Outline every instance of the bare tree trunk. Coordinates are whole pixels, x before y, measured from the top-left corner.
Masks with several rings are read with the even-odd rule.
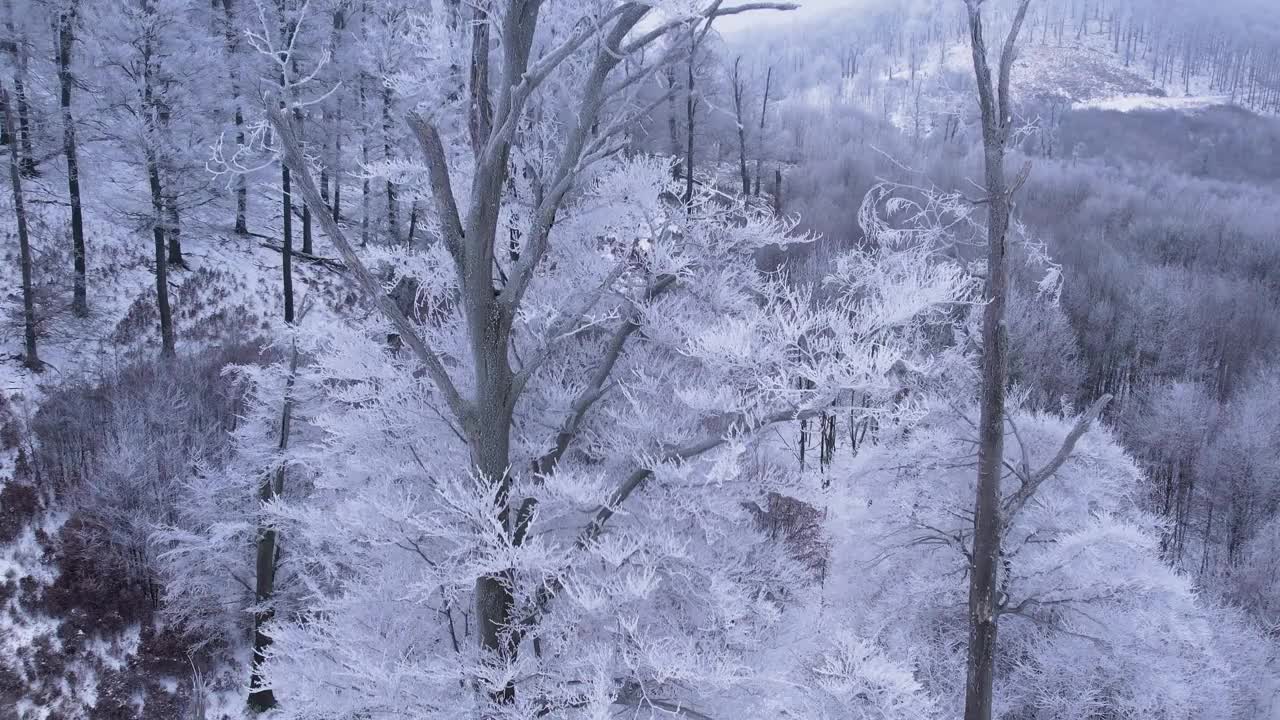
[[[489,63],[490,30],[488,14],[480,7],[475,5],[472,29],[470,75],[469,80],[470,95],[468,124],[473,153],[479,157],[483,143],[489,135],[492,122],[493,107],[490,98]]]
[[[88,315],[86,252],[81,200],[75,123],[71,106],[73,79],[71,68],[71,56],[74,40],[74,28],[77,18],[79,0],[71,0],[68,8],[58,16],[58,54],[60,97],[63,127],[63,149],[67,164],[68,192],[71,210],[71,225],[73,252],[73,312],[81,318]]]
[[[167,222],[167,260],[169,264],[181,266],[185,265],[181,248],[181,226],[176,194],[173,190],[173,183],[171,179],[168,184],[169,190],[165,198]]]
[[[772,65],[767,70],[765,89],[762,101],[759,129],[758,142],[763,143],[771,87]],[[757,156],[755,169],[754,188],[754,194],[758,196],[761,190],[761,168],[763,152],[763,148],[761,148]]]
[[[394,243],[399,241],[398,226],[398,203],[396,185],[389,177],[385,184],[387,208],[387,232],[389,242]],[[393,124],[391,118],[391,104],[392,100],[390,87],[383,87],[382,98],[383,137],[384,145],[383,150],[384,158],[389,164],[393,157],[393,147],[392,138]]]
[[[254,615],[254,641],[248,706],[260,712],[274,708],[277,703],[272,690],[263,683],[262,662],[272,641],[264,628],[274,617],[274,610],[270,604],[273,600],[279,555],[278,534],[274,528],[262,523],[259,529],[256,550],[256,564],[255,597],[257,605]],[[285,387],[278,448],[281,453],[288,449],[292,415],[292,392],[297,371],[298,353],[296,343],[292,350],[289,375]],[[286,473],[284,462],[262,480],[259,496],[262,503],[269,503],[282,495]]]
[[[167,262],[171,265],[184,266],[181,245],[181,224],[174,178],[176,173],[168,154],[158,154],[158,160],[165,188],[164,202],[166,219],[167,249]],[[168,103],[161,97],[155,97],[154,101],[159,122],[159,129],[167,137],[171,119],[171,112]]]
[[[162,357],[172,357],[175,353],[174,336],[168,290],[166,246],[163,215],[164,211],[163,191],[157,161],[153,150],[147,150],[147,169],[152,202],[152,229],[155,249],[157,304],[160,326],[162,346],[161,353]]]
[[[294,305],[292,267],[293,245],[293,211],[290,169],[287,164],[281,163],[282,220],[282,289],[285,321],[292,324],[294,317]],[[282,41],[290,47],[296,31],[296,25],[287,15],[287,0],[277,0],[277,6],[280,13]],[[281,50],[278,54],[281,66],[279,81],[281,87],[287,87],[286,64],[288,53]],[[300,113],[295,112],[294,117],[300,123]],[[281,108],[285,108],[285,102],[281,100]],[[301,134],[302,128],[298,127],[297,131]]]
[[[691,45],[687,68],[686,105],[686,119],[687,123],[685,171],[686,185],[683,201],[687,205],[691,204],[694,192],[694,157],[696,101],[695,90],[695,65],[696,45],[692,35],[690,41]]]
[[[1005,386],[1007,374],[1007,339],[1005,321],[1008,290],[1007,283],[1006,237],[1010,221],[1011,193],[1004,169],[1005,148],[1011,129],[1012,112],[1009,88],[1017,37],[1031,0],[1021,0],[1001,54],[998,80],[994,82],[988,62],[979,0],[966,0],[972,54],[982,116],[986,193],[988,208],[988,255],[983,326],[982,382],[979,430],[978,471],[969,598],[969,638],[965,720],[991,720],[998,616],[998,572],[1001,561],[1001,479],[1003,467]]]
[[[244,120],[237,68],[239,45],[232,0],[221,0],[225,26],[224,31],[226,51],[228,56],[229,72],[233,101],[235,105],[234,113],[235,135],[237,150],[245,145]],[[237,173],[235,180],[236,211],[234,225],[234,232],[239,235],[247,235],[247,176],[243,173]]]
[[[370,180],[367,173],[362,173],[362,190],[361,203],[362,207],[361,230],[361,246],[367,245],[369,237],[371,190]],[[362,120],[367,120],[368,116],[367,105],[367,77],[362,73],[359,83],[359,106]],[[362,167],[367,167],[369,162],[369,133],[361,130],[361,161]]]
[[[17,33],[13,16],[12,0],[5,0],[6,12],[5,26],[12,44],[9,48],[14,67],[14,92],[10,106],[17,116],[16,130],[7,131],[11,141],[16,140],[21,146],[20,170],[24,176],[30,177],[36,174],[37,167],[32,146],[30,112],[26,93],[28,70],[27,54],[25,38],[20,38]]]
[[[751,181],[746,158],[745,121],[742,108],[743,92],[744,91],[740,75],[740,66],[741,56],[735,60],[733,75],[733,94],[737,132],[739,143],[739,161],[743,198],[751,194]]]
[[[21,163],[18,144],[15,140],[15,127],[11,105],[7,89],[0,85],[0,111],[4,116],[5,129],[11,140],[9,146],[10,164],[10,177],[12,188],[20,251],[20,266],[23,296],[25,356],[24,363],[31,370],[38,371],[42,368],[37,349],[37,339],[33,292],[32,265],[27,219],[23,199]]]
[[[312,221],[310,208],[304,203],[302,209],[302,252],[306,254],[312,254]],[[303,124],[303,117],[300,109],[295,108],[295,118],[298,124],[299,132],[302,132]]]
[[[290,168],[282,163],[281,177],[283,224],[282,241],[282,287],[284,307],[284,315],[286,323],[292,323],[294,318],[294,305],[292,267],[293,244],[292,237],[292,202]]]
[[[175,341],[168,289],[165,226],[165,193],[162,185],[159,153],[157,149],[161,108],[153,88],[154,57],[153,40],[149,27],[144,33],[142,52],[143,88],[143,112],[146,132],[144,152],[152,204],[152,230],[153,234],[158,314],[161,334],[161,357],[168,358],[175,357]],[[153,11],[149,0],[143,0],[142,7],[143,13],[149,16]]]

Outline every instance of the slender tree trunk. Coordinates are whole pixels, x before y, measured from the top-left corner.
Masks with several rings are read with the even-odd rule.
[[[33,371],[39,371],[42,367],[38,352],[33,290],[32,265],[27,219],[23,199],[21,164],[18,143],[12,141],[16,133],[10,99],[7,89],[0,85],[0,110],[3,114],[6,131],[11,139],[9,146],[10,165],[10,176],[18,234],[23,298],[25,355],[24,364]]]
[[[1005,392],[1007,373],[1007,336],[1005,322],[1008,291],[1006,245],[1011,207],[1010,187],[1005,175],[1004,161],[1012,114],[1009,88],[1017,36],[1031,0],[1021,0],[1001,55],[997,87],[988,64],[979,3],[966,0],[973,60],[982,114],[986,195],[988,206],[988,255],[983,326],[982,382],[979,426],[978,469],[970,579],[968,665],[966,693],[965,720],[991,720],[999,605],[1002,524],[1001,520]]]
[[[256,550],[256,568],[255,595],[257,606],[254,615],[254,638],[248,706],[260,712],[274,708],[277,703],[272,689],[264,686],[262,664],[272,640],[265,629],[274,617],[274,610],[271,606],[274,594],[279,556],[278,532],[263,523],[259,528]],[[288,449],[293,407],[292,392],[295,382],[298,360],[296,343],[292,350],[289,376],[286,382],[281,419],[278,449],[282,453]],[[262,480],[259,496],[262,503],[270,503],[282,495],[286,474],[284,462]]]
[[[162,357],[173,357],[175,353],[175,343],[168,289],[166,246],[164,227],[164,198],[158,165],[154,150],[148,149],[147,154],[147,170],[152,203],[152,230],[153,234],[157,300],[162,347],[161,352]]]
[[[294,302],[292,268],[293,242],[291,180],[289,167],[282,163],[281,176],[283,224],[282,239],[282,287],[284,307],[284,315],[286,322],[292,323],[294,316]]]
[[[170,179],[169,186],[170,190],[165,199],[167,220],[167,262],[172,265],[183,266],[184,262],[181,247],[181,227],[180,216],[176,194],[172,189],[173,183]]]
[[[154,59],[153,39],[149,27],[144,33],[142,52],[143,88],[143,101],[142,106],[146,133],[144,154],[151,196],[157,302],[161,339],[161,357],[166,358],[175,357],[175,340],[168,288],[165,228],[165,194],[162,186],[158,145],[160,110],[153,85]],[[150,0],[143,0],[142,9],[146,16],[153,12]]]
[[[385,184],[387,208],[387,231],[389,241],[394,244],[399,241],[398,226],[398,203],[395,183],[389,177]],[[393,158],[393,145],[392,140],[393,124],[391,118],[391,91],[389,87],[384,87],[382,94],[383,139],[384,143],[383,151],[385,160],[389,163]]]
[[[81,200],[77,151],[76,128],[71,105],[73,81],[71,69],[71,56],[74,40],[74,27],[76,22],[79,0],[71,0],[68,9],[60,14],[58,24],[59,43],[58,48],[59,81],[63,128],[63,149],[67,165],[68,194],[71,210],[71,223],[74,277],[73,282],[73,312],[81,318],[88,315],[86,253]]]
[[[18,36],[14,21],[14,12],[11,0],[6,0],[6,29],[13,43],[10,49],[14,67],[14,91],[10,106],[16,110],[17,120],[16,129],[6,133],[12,138],[16,138],[21,146],[20,168],[23,175],[29,177],[36,175],[37,167],[32,146],[30,112],[26,91],[28,74],[27,52],[25,39]]]
[[[677,111],[675,90],[676,86],[676,76],[674,66],[668,66],[665,71],[669,93],[668,100],[668,128],[671,157],[678,158],[681,153],[681,148],[679,140]]]
[[[739,143],[739,161],[742,190],[742,194],[744,198],[751,194],[751,181],[746,158],[745,119],[743,115],[742,103],[743,97],[743,89],[740,74],[740,65],[741,57],[739,56],[734,62],[733,87],[733,94],[737,132]]]
[[[411,205],[409,221],[408,232],[406,239],[406,247],[412,247],[417,226],[419,210],[419,202],[415,199]]]
[[[695,91],[695,65],[696,43],[691,36],[687,70],[686,109],[687,130],[686,141],[686,165],[685,169],[686,185],[683,201],[687,205],[691,204],[694,193],[694,161],[696,100]]]
[[[765,88],[762,103],[759,127],[758,142],[763,143],[771,86],[772,66],[770,66],[767,71]],[[754,183],[754,194],[758,196],[761,190],[761,171],[763,148],[761,148],[756,161]]]
[[[362,177],[361,194],[361,206],[362,210],[361,225],[361,247],[368,244],[370,229],[371,201],[371,184],[368,173],[361,173]],[[361,120],[368,120],[367,76],[362,74],[359,83],[359,105]],[[370,160],[369,133],[363,130],[360,134],[361,142],[361,167],[367,167]]]
[[[239,50],[239,34],[236,27],[233,5],[233,0],[221,0],[224,15],[225,29],[225,44],[228,58],[229,72],[234,109],[233,119],[236,130],[235,136],[237,149],[244,147],[246,139],[244,128],[245,123],[239,84],[237,65]],[[247,221],[247,175],[239,172],[235,179],[235,188],[236,208],[234,224],[234,233],[243,236],[248,234]]]
[[[165,212],[167,225],[167,260],[170,265],[183,266],[184,262],[181,247],[181,229],[175,178],[177,174],[170,159],[167,154],[158,156],[164,160],[161,164],[161,171],[165,184],[166,193],[164,197]],[[171,120],[171,112],[167,103],[161,98],[156,98],[155,103],[159,120],[160,132],[164,132],[167,138]]]
[[[304,203],[302,209],[302,252],[308,254],[313,254],[312,243],[312,221],[310,208]],[[300,134],[302,133],[303,123],[303,117],[300,109],[295,109],[295,117]]]

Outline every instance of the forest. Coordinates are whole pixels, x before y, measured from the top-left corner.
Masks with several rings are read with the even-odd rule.
[[[1280,717],[1280,22],[1273,0],[390,0],[0,0],[0,718],[19,720],[316,720],[439,719],[1272,720]]]

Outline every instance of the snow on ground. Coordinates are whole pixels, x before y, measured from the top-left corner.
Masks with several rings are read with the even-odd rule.
[[[1194,111],[1208,107],[1234,104],[1234,99],[1215,90],[1208,76],[1200,75],[1165,86],[1152,79],[1149,63],[1137,58],[1126,65],[1123,55],[1115,52],[1107,35],[1094,33],[1061,45],[1045,43],[1032,32],[1025,36],[1015,62],[1012,90],[1021,102],[1062,108],[1125,111],[1143,110]],[[953,41],[944,46],[935,44],[919,51],[923,61],[912,78],[903,60],[878,59],[883,65],[865,69],[856,77],[828,79],[807,88],[792,101],[812,108],[830,108],[842,105],[858,107],[869,113],[885,116],[904,133],[929,135],[940,123],[939,117],[977,112],[972,89],[972,53],[966,42]]]
[[[77,379],[93,381],[137,359],[155,357],[159,347],[152,236],[135,209],[147,198],[146,184],[135,167],[102,159],[102,149],[88,145],[81,154],[90,316],[78,319],[70,311],[72,271],[65,175],[58,156],[43,162],[38,176],[24,181],[24,203],[28,212],[38,299],[43,318],[38,349],[46,369],[36,374],[23,367],[22,296],[13,198],[7,181],[0,186],[0,370],[0,428],[15,446],[0,443],[0,490],[17,475],[18,442],[30,442],[25,430],[44,398],[46,388]],[[14,717],[24,720],[79,716],[116,689],[124,675],[148,672],[140,655],[143,629],[135,624],[121,632],[72,639],[78,650],[71,653],[59,633],[67,634],[64,618],[45,615],[32,601],[57,581],[59,569],[47,555],[48,543],[67,520],[66,514],[37,509],[32,524],[22,528],[13,542],[0,542],[0,661],[0,676],[21,683],[28,691]],[[282,315],[281,253],[265,243],[279,244],[279,192],[268,182],[250,189],[250,237],[236,236],[231,230],[233,216],[223,200],[184,212],[182,242],[185,267],[169,267],[170,295],[179,355],[230,341],[265,341],[275,333]],[[304,261],[294,261],[295,299],[319,294],[311,320],[325,321],[345,304],[348,281],[333,269]],[[241,717],[247,677],[229,677],[225,668],[212,668],[210,720]],[[52,653],[65,659],[65,669],[43,678],[40,659]],[[140,692],[124,688],[124,701],[133,705],[139,717],[147,716]],[[191,678],[160,677],[155,680],[173,691],[190,686]],[[316,227],[315,251],[322,256],[335,255]]]
[[[1163,97],[1140,95],[1121,95],[1074,104],[1073,109],[1084,110],[1099,110],[1121,112],[1148,111],[1175,111],[1188,112],[1216,106],[1224,106],[1232,104],[1229,96],[1222,95],[1204,96]]]

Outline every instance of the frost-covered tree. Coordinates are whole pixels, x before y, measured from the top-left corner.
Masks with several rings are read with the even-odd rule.
[[[803,583],[795,562],[757,530],[749,508],[789,479],[751,450],[773,425],[840,407],[858,420],[910,411],[900,400],[906,377],[927,375],[940,363],[925,356],[932,332],[971,288],[961,269],[937,254],[934,233],[901,232],[843,258],[821,287],[798,286],[754,267],[760,249],[799,242],[789,223],[701,192],[688,207],[677,200],[669,160],[623,153],[626,128],[649,109],[636,101],[668,63],[680,62],[718,16],[758,6],[617,3],[606,7],[515,2],[486,12],[502,45],[468,51],[428,17],[405,27],[429,39],[417,44],[417,77],[393,78],[420,109],[408,119],[422,161],[409,170],[430,187],[432,245],[418,251],[355,249],[324,206],[287,110],[273,116],[285,164],[377,314],[361,321],[300,325],[297,379],[294,424],[307,430],[257,466],[285,463],[299,488],[268,504],[303,601],[277,607],[264,677],[287,717],[359,715],[408,708],[422,716],[453,716],[471,707],[488,716],[600,715],[619,705],[649,709],[712,701],[755,681],[782,684],[793,666],[765,663],[755,650],[776,629],[789,592]],[[492,84],[475,80],[465,96],[420,81],[493,53]],[[279,402],[263,402],[259,428],[278,424]],[[416,289],[399,303],[387,295],[388,282]]]
[[[1105,429],[1095,426],[1080,436],[1071,456],[1031,495],[1007,488],[1002,500],[1006,522],[996,607],[1000,620],[1000,652],[996,658],[993,716],[1007,718],[1115,717],[1120,718],[1253,718],[1269,703],[1274,648],[1235,611],[1221,608],[1162,560],[1163,521],[1143,509],[1145,477]],[[935,703],[936,714],[915,717],[953,717],[961,712],[965,674],[965,580],[974,541],[969,502],[973,492],[974,420],[968,406],[938,404],[903,440],[872,446],[847,466],[847,482],[833,482],[827,523],[835,562],[824,592],[824,623],[842,627],[873,653],[908,663],[922,695]],[[1005,462],[1012,472],[1050,460],[1073,425],[1051,414],[1012,410]]]

